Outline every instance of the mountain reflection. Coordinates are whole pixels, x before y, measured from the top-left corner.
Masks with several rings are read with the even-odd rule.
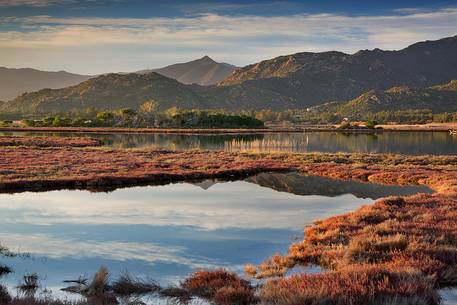
[[[306,176],[295,173],[288,174],[268,173],[263,173],[246,179],[245,181],[257,184],[263,187],[267,187],[281,192],[285,192],[303,196],[310,195],[316,195],[332,197],[339,196],[345,194],[351,194],[359,198],[365,198],[376,199],[388,196],[395,195],[403,196],[418,193],[432,193],[431,189],[425,186],[407,186],[385,185],[370,183],[366,183],[350,180],[337,180],[325,177],[311,176]]]

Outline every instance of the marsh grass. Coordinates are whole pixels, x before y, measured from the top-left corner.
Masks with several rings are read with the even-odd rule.
[[[228,305],[233,304],[244,305],[251,304],[256,302],[256,298],[254,294],[254,289],[249,281],[242,279],[237,275],[222,269],[212,271],[202,270],[194,273],[182,282],[181,286],[188,291],[191,295],[199,297],[219,305]]]
[[[87,287],[87,288],[83,290],[83,294],[89,296],[93,296],[102,295],[110,289],[109,282],[109,273],[107,268],[103,266],[95,273],[95,274],[92,280]]]
[[[71,293],[82,293],[84,289],[87,289],[88,283],[88,279],[85,277],[81,275],[78,279],[74,280],[64,280],[63,283],[67,284],[71,284],[73,285],[60,289],[63,291]]]
[[[76,284],[77,289],[73,287],[63,289],[69,292],[78,293],[86,297],[88,301],[94,301],[95,299],[116,297],[120,299],[129,299],[138,300],[135,298],[144,295],[149,295],[166,299],[172,303],[181,304],[187,304],[192,300],[198,299],[207,301],[212,304],[223,305],[247,305],[257,303],[256,291],[249,281],[242,279],[237,274],[220,269],[211,271],[207,270],[201,270],[192,274],[177,286],[162,287],[154,281],[149,279],[139,279],[130,274],[125,272],[112,282],[109,281],[109,275],[108,271],[105,267],[101,267],[90,283],[84,278],[73,281],[66,281],[66,283]]]
[[[9,267],[5,265],[0,265],[0,279],[3,276],[12,272],[12,269]]]
[[[6,287],[0,285],[0,304],[10,304],[10,303],[12,299]]]
[[[13,192],[31,190],[36,191],[51,190],[68,188],[79,189],[115,188],[135,185],[150,184],[161,184],[189,180],[244,177],[266,171],[289,171],[290,168],[274,160],[256,160],[246,155],[221,152],[186,151],[182,152],[162,150],[117,150],[97,148],[48,147],[43,148],[18,146],[16,147],[0,147],[0,192]]]
[[[160,285],[156,282],[152,280],[147,280],[138,278],[132,275],[125,271],[120,277],[113,282],[112,287],[113,292],[117,295],[131,295],[136,294],[136,295],[156,293],[161,290]]]
[[[28,296],[33,295],[35,294],[39,287],[39,278],[38,274],[34,273],[30,274],[28,274],[23,276],[22,283],[19,284],[16,288],[21,292]]]
[[[356,266],[342,272],[330,272],[312,275],[301,274],[275,280],[268,281],[260,290],[260,297],[264,305],[304,305],[341,305],[345,304],[356,305],[437,305],[440,301],[438,294],[433,288],[433,282],[419,273],[403,273],[389,272],[381,268],[362,266]]]
[[[169,286],[171,287],[162,288],[158,291],[158,295],[163,298],[165,298],[172,301],[172,303],[179,304],[183,304],[183,305],[187,304],[191,301],[193,297],[189,291],[183,288],[176,286]]]

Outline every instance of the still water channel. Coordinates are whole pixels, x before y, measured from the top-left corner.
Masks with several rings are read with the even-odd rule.
[[[132,148],[157,147],[181,150],[185,149],[221,150],[230,151],[279,152],[347,152],[370,153],[393,153],[418,155],[423,154],[451,155],[457,153],[457,135],[452,135],[447,132],[388,132],[376,134],[350,134],[331,132],[282,133],[249,134],[239,135],[188,135],[166,134],[93,134],[47,133],[4,132],[0,135],[22,135],[87,136],[102,139],[106,146],[120,148]]]
[[[109,193],[68,190],[34,193],[0,194],[0,241],[11,250],[31,254],[27,257],[11,258],[1,258],[2,263],[12,266],[15,272],[3,279],[10,288],[18,284],[22,275],[35,272],[40,275],[42,287],[57,292],[65,285],[61,281],[78,278],[82,274],[90,277],[102,264],[115,276],[126,270],[138,276],[149,276],[164,284],[174,283],[196,269],[224,267],[241,273],[245,263],[258,263],[274,253],[284,253],[294,239],[303,237],[303,227],[314,220],[351,211],[364,204],[371,204],[375,199],[389,195],[404,195],[430,191],[427,187],[390,186],[371,184],[294,174],[274,174],[264,173],[244,180],[228,182],[211,180],[155,186],[138,187],[119,189]]]

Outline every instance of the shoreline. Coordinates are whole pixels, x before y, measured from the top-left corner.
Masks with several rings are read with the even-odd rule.
[[[0,127],[0,132],[32,132],[55,133],[83,133],[106,134],[118,133],[129,134],[166,134],[189,135],[231,135],[279,133],[293,133],[316,132],[355,133],[353,134],[367,134],[403,132],[449,132],[449,130],[457,130],[457,124],[434,124],[430,125],[378,125],[382,128],[368,129],[343,129],[323,127],[324,128],[314,127],[301,127],[297,126],[285,127],[275,127],[259,129],[212,129],[198,128],[194,129],[186,128],[146,128],[102,127]]]

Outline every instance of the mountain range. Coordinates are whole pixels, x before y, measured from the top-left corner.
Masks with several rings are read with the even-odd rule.
[[[77,85],[95,76],[74,74],[63,71],[55,72],[42,71],[28,68],[20,69],[11,69],[0,66],[0,100],[8,101],[13,99],[24,93],[37,91],[43,89],[57,89]],[[145,70],[134,72],[140,74],[147,74],[153,72],[160,74],[185,84],[213,85],[224,79],[232,73],[236,67],[225,63],[219,63],[206,56],[193,61],[167,66],[159,69]]]
[[[308,107],[330,101],[339,101],[351,99],[369,90],[384,90],[396,86],[425,87],[457,79],[457,36],[434,41],[419,42],[399,51],[384,51],[379,49],[369,50],[363,50],[351,55],[339,52],[301,53],[286,56],[282,56],[238,69],[233,74],[218,85],[229,87],[243,86],[247,90],[270,90],[293,103],[298,108]],[[281,109],[283,105],[278,105],[277,109]]]
[[[344,116],[361,118],[368,114],[384,111],[393,111],[413,109],[428,109],[435,113],[452,112],[457,112],[457,80],[452,80],[451,82],[426,88],[412,88],[405,86],[397,87],[393,87],[387,90],[371,90],[363,94],[356,98],[346,102],[335,102],[317,106],[312,109],[318,112],[330,112],[339,113]]]
[[[364,99],[374,94],[381,95],[415,96],[421,92],[411,93],[412,88],[425,88],[457,79],[457,35],[435,41],[420,42],[398,51],[363,50],[351,55],[337,51],[316,53],[305,52],[275,58],[237,69],[216,85],[204,86],[196,84],[185,84],[155,72],[143,71],[127,74],[111,74],[95,77],[75,86],[53,90],[47,89],[22,95],[0,107],[0,111],[17,112],[38,112],[61,111],[80,107],[112,108],[127,107],[137,109],[142,102],[152,99],[158,102],[160,110],[175,106],[186,108],[264,109],[280,110],[290,108],[307,108],[333,101],[340,102],[352,100],[363,94]],[[163,73],[178,79],[186,79],[185,75],[216,75],[201,72],[199,68],[191,68],[204,64],[208,67],[213,67],[215,62],[206,56],[198,60],[188,63],[189,70],[194,72],[185,73],[182,64],[174,65],[161,69]],[[425,106],[425,101],[418,105],[411,99],[406,105],[416,108]],[[436,89],[423,89],[433,91],[422,94],[435,94]],[[442,89],[439,96],[447,96]],[[211,77],[198,78],[208,81]],[[372,101],[370,107],[374,109]]]
[[[110,109],[129,108],[138,109],[143,102],[150,100],[159,101],[159,109],[162,110],[175,106],[182,108],[191,108],[210,107],[204,103],[199,95],[194,92],[190,86],[182,84],[175,80],[166,77],[154,72],[144,74],[107,74],[92,78],[75,86],[59,89],[43,89],[37,92],[30,93],[26,93],[22,95],[10,102],[4,103],[0,110],[5,112],[36,113],[40,113],[63,112],[72,109],[84,109],[90,107],[94,107],[98,109]]]

